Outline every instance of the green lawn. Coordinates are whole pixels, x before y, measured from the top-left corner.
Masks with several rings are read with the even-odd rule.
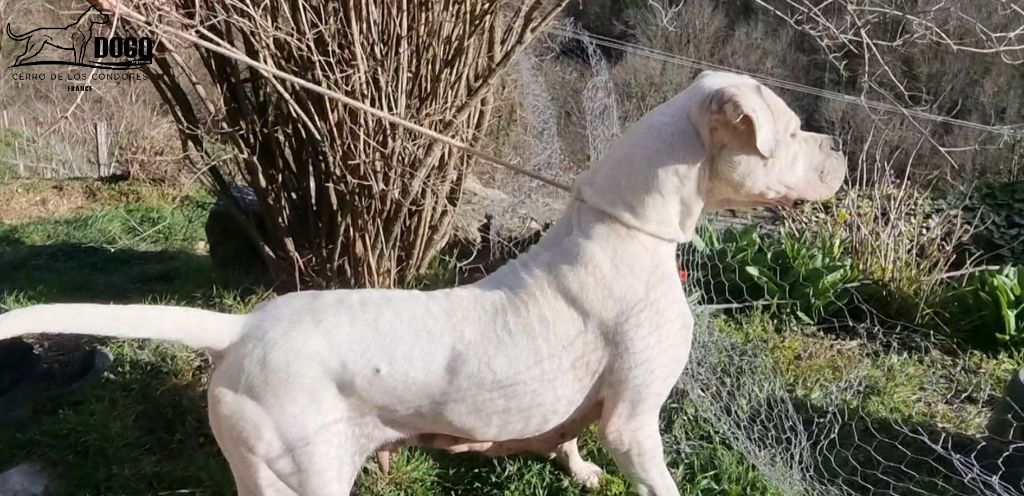
[[[94,386],[73,397],[38,410],[30,420],[14,426],[0,426],[0,471],[30,459],[48,466],[59,485],[52,494],[101,496],[166,494],[233,495],[229,472],[206,425],[204,388],[210,364],[204,355],[175,345],[151,342],[103,341],[115,357],[114,367]],[[198,191],[177,195],[138,185],[117,185],[77,215],[0,226],[0,303],[12,307],[47,302],[152,302],[183,304],[233,312],[243,312],[270,295],[264,287],[236,276],[214,274],[208,258],[202,252],[204,215],[211,197]],[[1017,361],[1012,356],[971,356],[955,358],[932,354],[882,352],[871,344],[826,336],[810,330],[780,330],[772,320],[757,314],[715,318],[714,325],[737,344],[754,343],[778,365],[788,389],[812,410],[827,402],[849,402],[874,417],[920,423],[966,433],[978,433],[985,416],[985,404]],[[386,479],[368,462],[359,483],[361,495],[566,495],[585,494],[551,463],[532,457],[489,459],[472,455],[454,456],[410,448],[398,454]],[[679,394],[662,411],[669,463],[684,495],[780,494],[748,461],[711,429],[694,404]],[[583,439],[583,452],[610,472],[597,495],[630,494],[627,486],[591,431]],[[829,393],[838,380],[854,376],[863,387],[840,398]],[[978,397],[967,402],[953,397],[968,382]]]

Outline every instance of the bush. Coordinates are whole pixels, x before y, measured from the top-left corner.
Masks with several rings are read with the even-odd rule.
[[[357,111],[321,93],[273,79],[239,61],[196,45],[193,55],[201,61],[206,74],[194,77],[185,59],[156,56],[162,76],[148,78],[173,109],[173,117],[196,165],[208,171],[222,198],[231,198],[230,186],[222,176],[231,171],[255,191],[266,232],[262,237],[253,227],[246,233],[261,245],[266,264],[281,290],[339,287],[396,287],[424,273],[449,238],[471,156],[361,111]],[[476,148],[490,120],[493,87],[500,74],[564,4],[534,0],[511,6],[495,0],[425,2],[410,10],[392,2],[377,2],[373,7],[328,1],[272,3],[247,1],[155,2],[151,18],[179,24],[184,29],[202,27],[210,40],[233,46],[252,59],[273,62],[274,67],[398,117],[410,120]],[[209,141],[229,143],[239,152],[232,160],[220,165],[203,155]],[[209,120],[209,126],[198,128],[196,122]]]
[[[922,327],[933,321],[938,302],[948,290],[944,282],[948,272],[966,267],[969,261],[957,251],[971,234],[973,227],[957,207],[940,207],[931,193],[906,183],[881,182],[852,189],[832,201],[804,208],[789,216],[796,229],[811,232],[824,230],[837,233],[846,240],[845,253],[859,270],[866,283],[858,287],[857,293],[861,301],[859,317],[890,328]]]
[[[798,322],[811,325],[842,320],[850,323],[881,319],[896,329],[934,331],[968,345],[985,349],[1024,347],[1024,266],[1011,266],[976,272],[959,282],[944,282],[945,278],[928,280],[926,293],[906,294],[899,278],[878,277],[881,273],[864,271],[856,258],[855,248],[841,230],[810,229],[788,222],[774,235],[757,224],[718,232],[705,228],[700,232],[703,243],[696,269],[701,276],[696,282],[702,303],[730,308],[764,307],[775,317],[796,318]],[[914,307],[901,309],[899,301]]]

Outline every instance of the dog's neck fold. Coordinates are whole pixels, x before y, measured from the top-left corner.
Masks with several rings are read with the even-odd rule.
[[[613,142],[603,157],[589,170],[579,176],[574,186],[574,195],[584,203],[610,216],[622,224],[654,237],[677,243],[688,243],[692,239],[703,205],[700,188],[700,166],[706,155],[705,147],[697,129],[691,122],[689,108],[695,104],[693,96],[686,91],[653,110]]]

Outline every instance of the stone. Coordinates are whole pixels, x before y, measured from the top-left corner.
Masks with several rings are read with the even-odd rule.
[[[34,463],[24,463],[0,474],[0,495],[7,496],[42,496],[50,481],[42,467]]]
[[[264,274],[266,269],[258,244],[254,242],[246,235],[244,227],[232,213],[229,207],[222,199],[218,199],[209,212],[205,227],[210,256],[215,267],[219,269],[254,274]],[[245,218],[254,225],[261,234],[265,231],[262,219],[259,202],[252,188],[242,185],[236,185],[231,187],[231,192],[239,205]]]
[[[508,194],[503,191],[505,184],[498,183],[493,187],[485,185],[476,177],[470,175],[466,179],[459,205],[455,211],[454,233],[456,237],[480,243],[485,236],[503,239],[519,238],[530,235],[556,220],[561,216],[569,195],[559,191],[542,190],[532,194],[527,198]],[[488,232],[482,232],[480,227],[486,223]]]

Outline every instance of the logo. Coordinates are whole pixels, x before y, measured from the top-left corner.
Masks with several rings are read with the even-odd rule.
[[[150,37],[114,37],[94,36],[93,30],[95,26],[110,23],[110,16],[93,7],[89,7],[74,23],[63,27],[42,27],[18,34],[13,32],[10,22],[6,26],[6,34],[11,40],[24,43],[24,51],[16,57],[10,68],[40,65],[61,65],[116,70],[134,69],[152,63],[153,41]]]

